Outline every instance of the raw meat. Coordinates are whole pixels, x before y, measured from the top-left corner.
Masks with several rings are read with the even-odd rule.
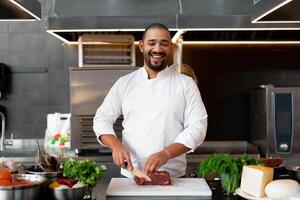
[[[134,176],[134,181],[135,181],[137,185],[172,185],[172,184],[169,173],[166,171],[156,171],[147,175],[151,178],[151,181],[148,181],[144,178],[140,178],[136,176]]]

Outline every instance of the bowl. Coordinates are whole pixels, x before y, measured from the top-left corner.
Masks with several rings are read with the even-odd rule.
[[[1,200],[32,200],[39,199],[40,191],[46,181],[46,178],[42,176],[38,175],[20,174],[14,174],[13,177],[14,180],[24,180],[32,182],[32,184],[21,185],[7,186],[0,186],[0,196]]]
[[[63,176],[61,175],[64,173],[60,172],[38,172],[27,170],[25,172],[26,174],[30,174],[39,175],[45,177],[47,180],[47,184],[48,184],[57,179]]]
[[[279,166],[283,165],[284,161],[283,158],[279,157],[270,157],[266,158],[261,158],[260,160],[268,167],[281,167]]]
[[[51,199],[56,200],[81,200],[85,197],[84,196],[88,194],[88,185],[84,185],[83,187],[76,188],[58,189],[50,189],[49,188],[50,192]]]

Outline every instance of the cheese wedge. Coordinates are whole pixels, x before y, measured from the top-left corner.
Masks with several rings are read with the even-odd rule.
[[[249,166],[244,166],[242,171],[241,184],[240,188],[242,191],[255,197],[262,197],[266,196],[265,191],[265,186],[270,182],[273,180],[273,172],[274,174],[273,168],[269,167],[262,166],[256,165],[247,165]]]

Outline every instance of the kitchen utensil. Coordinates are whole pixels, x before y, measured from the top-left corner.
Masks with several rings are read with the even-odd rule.
[[[133,179],[123,178],[112,178],[105,195],[112,196],[211,196],[212,192],[205,180],[206,179],[200,178],[172,178],[172,185],[165,186],[157,185],[151,185],[141,186],[136,184]]]
[[[131,170],[128,169],[128,164],[129,163],[125,162],[125,167],[123,168],[135,176],[139,177],[140,178],[144,178],[148,181],[151,181],[151,178],[143,172],[137,168],[134,168]]]
[[[56,172],[39,172],[27,170],[25,170],[26,175],[27,174],[31,174],[38,175],[45,177],[47,180],[46,184],[48,185],[49,184],[53,181],[63,176],[61,175],[64,174],[60,171]]]
[[[83,185],[85,186],[77,188],[59,189],[49,189],[49,192],[52,200],[80,200],[84,199],[85,195],[87,195],[88,189],[88,185]]]
[[[0,199],[3,200],[30,200],[39,199],[40,190],[41,190],[43,186],[46,181],[46,178],[38,175],[20,174],[16,174],[12,176],[14,180],[24,180],[32,182],[32,184],[21,185],[9,186],[0,186]]]
[[[287,165],[287,169],[290,175],[290,178],[298,181],[299,184],[300,182],[300,166],[293,165],[289,165],[288,167]]]

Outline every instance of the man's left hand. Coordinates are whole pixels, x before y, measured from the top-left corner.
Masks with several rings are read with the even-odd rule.
[[[160,151],[160,152],[153,154],[149,156],[145,163],[144,170],[145,173],[148,174],[158,170],[159,168],[167,162],[169,158],[168,154],[164,151]]]
[[[158,170],[161,166],[165,164],[168,160],[187,152],[191,149],[182,144],[178,143],[173,143],[165,148],[165,149],[157,153],[155,153],[149,156],[145,163],[144,170],[145,173],[151,173]]]

